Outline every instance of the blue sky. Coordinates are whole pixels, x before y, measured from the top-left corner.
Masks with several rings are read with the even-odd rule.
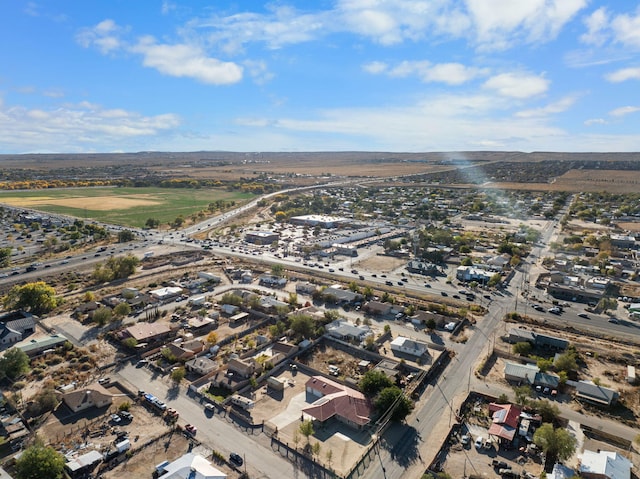
[[[495,150],[542,151],[640,151],[640,2],[628,0],[390,0],[240,1],[54,0],[38,2],[0,0],[0,153],[230,150],[235,151],[320,151],[341,150],[400,151]]]

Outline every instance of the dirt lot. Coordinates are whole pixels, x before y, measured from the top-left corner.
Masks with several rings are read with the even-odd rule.
[[[393,271],[402,266],[406,265],[408,259],[379,255],[375,255],[357,262],[357,267],[369,271],[373,271],[381,273],[387,273]]]
[[[157,436],[167,431],[167,425],[162,419],[145,408],[136,404],[133,399],[125,395],[125,391],[116,384],[106,387],[114,396],[113,404],[107,408],[92,408],[75,414],[62,404],[55,413],[51,414],[39,432],[48,443],[59,445],[64,445],[69,449],[79,447],[83,444],[105,452],[112,445],[118,431],[129,433],[131,442],[135,447],[136,436],[141,442]],[[124,422],[114,426],[110,421],[110,414],[117,412],[119,405],[125,402],[131,403],[130,411],[134,417],[130,423]]]

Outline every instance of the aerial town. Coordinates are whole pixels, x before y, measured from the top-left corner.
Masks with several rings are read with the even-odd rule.
[[[638,478],[640,398],[635,368],[640,367],[640,265],[637,255],[640,238],[640,200],[627,156],[604,166],[591,160],[511,163],[499,158],[465,165],[452,159],[426,164],[389,158],[389,175],[361,176],[354,165],[329,174],[267,156],[201,161],[181,157],[180,177],[159,160],[153,181],[124,180],[123,165],[96,163],[90,177],[61,181],[66,175],[52,166],[27,185],[20,171],[5,176],[0,193],[0,287],[3,299],[0,323],[1,424],[0,477],[24,478],[40,467],[58,468],[68,478],[259,478],[263,477],[356,478]],[[143,166],[136,177],[152,178]]]

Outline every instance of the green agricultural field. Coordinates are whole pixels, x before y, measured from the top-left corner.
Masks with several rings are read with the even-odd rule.
[[[236,205],[245,203],[255,196],[250,193],[232,192],[222,189],[200,189],[111,187],[97,188],[79,188],[0,192],[0,203],[52,213],[61,214],[131,227],[143,227],[149,218],[159,219],[161,225],[167,225],[181,215],[186,219],[201,211],[206,211],[210,203],[220,200],[229,202],[234,201]]]

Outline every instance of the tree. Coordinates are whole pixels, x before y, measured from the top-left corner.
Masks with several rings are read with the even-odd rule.
[[[512,349],[515,355],[516,354],[523,356],[527,356],[531,353],[532,348],[531,344],[527,342],[519,342],[515,344],[514,344],[512,348]]]
[[[207,336],[206,341],[209,345],[213,346],[213,345],[217,344],[218,340],[218,337],[216,332],[215,331],[211,331]]]
[[[63,456],[51,447],[45,446],[41,440],[37,440],[35,444],[25,450],[16,462],[15,471],[17,479],[60,479],[64,477],[64,469],[65,461]]]
[[[564,461],[570,458],[575,451],[577,442],[574,436],[569,433],[567,429],[561,428],[554,429],[553,425],[549,423],[544,423],[534,432],[533,441],[545,454],[545,459],[547,464],[552,464],[558,461]]]
[[[59,403],[58,398],[54,389],[50,388],[46,388],[35,395],[33,402],[31,402],[28,408],[29,412],[32,416],[38,416],[48,411],[52,411],[56,408]]]
[[[61,301],[56,295],[55,290],[46,283],[42,281],[38,281],[12,287],[8,294],[3,299],[4,308],[12,310],[21,309],[29,311],[37,315],[46,313],[56,308]]]
[[[120,302],[119,304],[114,307],[113,313],[118,317],[123,317],[128,315],[131,313],[131,309],[130,305],[126,302]]]
[[[540,370],[540,372],[545,373],[553,366],[553,359],[539,358],[538,357],[537,364],[537,365]]]
[[[135,349],[138,343],[136,339],[132,337],[127,337],[129,338],[125,338],[122,342],[123,346],[124,346],[129,349]]]
[[[554,423],[559,416],[560,412],[558,406],[546,400],[539,400],[534,402],[531,406],[534,410],[538,412],[542,418],[542,422],[547,423]]]
[[[28,372],[30,368],[29,366],[30,362],[28,356],[21,350],[17,348],[10,348],[0,359],[0,378],[8,377],[9,379],[13,380]]]
[[[313,335],[314,325],[314,321],[312,317],[308,315],[297,315],[292,319],[290,326],[293,331],[299,336],[304,338],[308,338]]]
[[[516,400],[517,404],[522,405],[526,405],[529,399],[532,395],[532,391],[530,386],[526,385],[522,385],[514,388],[514,391],[516,396]]]
[[[110,308],[102,306],[93,312],[92,320],[100,326],[102,327],[111,321],[112,317],[112,312]]]
[[[368,370],[359,382],[359,389],[367,396],[372,397],[378,394],[381,390],[394,385],[390,378],[381,371],[373,370]]]
[[[280,277],[283,275],[284,271],[284,266],[281,264],[273,264],[271,267],[271,272],[273,276]]]
[[[558,371],[563,371],[568,372],[577,370],[578,366],[577,367],[576,352],[570,350],[565,353],[557,357],[554,362],[554,368]]]
[[[374,403],[377,411],[381,414],[393,407],[394,408],[391,414],[391,419],[395,421],[401,421],[410,413],[413,408],[413,404],[410,399],[406,398],[400,388],[394,385],[393,386],[387,387],[381,390]]]
[[[179,368],[173,370],[171,373],[171,378],[172,380],[176,385],[180,383],[184,378],[186,374],[185,368],[183,367],[177,367]]]
[[[0,248],[0,267],[5,267],[9,266],[11,257],[12,249],[11,247],[2,247],[4,248]]]
[[[155,218],[148,218],[145,223],[145,227],[150,229],[157,228],[160,224],[160,220],[159,220]]]
[[[118,233],[118,242],[121,243],[133,241],[135,238],[135,233],[130,230],[126,229],[128,230],[123,230]]]
[[[307,443],[309,443],[310,439],[309,438],[315,433],[312,420],[303,420],[299,426],[299,430],[302,435],[307,439]]]

